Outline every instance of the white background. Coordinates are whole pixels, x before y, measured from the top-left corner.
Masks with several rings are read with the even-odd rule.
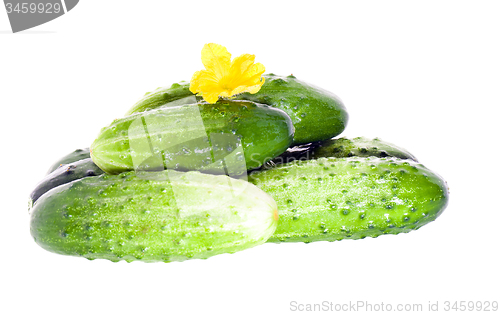
[[[500,3],[496,1],[203,1],[81,1],[71,12],[49,23],[18,34],[11,34],[6,12],[0,7],[0,127],[1,151],[0,300],[0,314],[292,314],[290,302],[308,303],[364,301],[374,304],[422,303],[425,311],[429,301],[438,303],[442,313],[445,301],[499,301],[499,232],[500,226],[498,116],[500,101]],[[451,191],[449,207],[435,222],[408,234],[353,241],[282,244],[267,244],[231,255],[220,255],[207,260],[165,264],[117,263],[56,255],[37,246],[30,236],[27,209],[28,194],[55,160],[77,148],[88,147],[101,128],[120,117],[146,92],[184,79],[189,80],[194,71],[202,69],[200,51],[208,41],[225,45],[234,56],[251,52],[267,71],[286,75],[291,74],[340,95],[351,117],[343,136],[377,137],[404,147],[447,180]]]

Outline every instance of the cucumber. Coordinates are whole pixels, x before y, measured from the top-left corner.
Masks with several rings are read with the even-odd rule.
[[[69,164],[75,162],[85,159],[90,158],[90,150],[89,148],[85,148],[83,149],[78,149],[67,155],[63,157],[53,164],[49,169],[47,173],[48,174],[52,173],[55,170],[63,165]]]
[[[30,205],[36,202],[38,198],[51,189],[61,185],[78,179],[90,176],[97,176],[105,173],[94,164],[90,157],[89,158],[66,164],[58,168],[46,176],[35,188],[30,195]]]
[[[320,142],[297,146],[290,148],[285,152],[262,166],[263,169],[268,169],[273,167],[277,164],[288,163],[295,160],[305,160],[323,157],[335,157],[339,158],[356,156],[359,157],[396,157],[402,159],[408,159],[417,162],[416,158],[406,150],[399,147],[393,144],[383,141],[378,138],[370,139],[363,137],[357,137],[352,139],[344,138],[332,139]],[[30,196],[33,203],[39,196],[52,188],[68,182],[88,176],[92,176],[99,175],[103,173],[89,158],[72,164],[63,169],[58,169],[53,176],[47,176],[42,183],[37,186]]]
[[[316,159],[322,157],[333,157],[342,158],[355,156],[360,157],[396,157],[402,159],[409,159],[417,162],[416,158],[406,150],[395,145],[381,140],[378,138],[370,139],[363,137],[357,137],[352,139],[344,138],[333,139],[302,145],[292,147],[282,154],[267,163],[262,167],[271,168],[277,164],[288,163],[295,160],[303,160]]]
[[[294,75],[286,76],[280,76],[272,74],[264,74],[265,82],[259,92],[255,94],[245,93],[235,96],[236,100],[247,100],[269,105],[284,111],[290,116],[295,127],[294,144],[296,145],[330,139],[342,133],[348,123],[348,114],[341,100],[334,94],[296,79]],[[201,99],[190,92],[188,83],[181,83],[168,88],[159,88],[138,101],[127,113],[128,115],[156,108],[163,105],[176,106],[178,101],[184,99]]]
[[[30,226],[31,234],[38,245],[47,250],[59,254],[84,257],[90,259],[99,259],[153,262],[160,261],[165,262],[207,258],[219,254],[236,252],[265,242],[273,233],[277,224],[278,216],[275,202],[267,194],[248,182],[224,176],[205,174],[197,172],[179,172],[168,170],[142,176],[138,173],[128,172],[117,175],[103,175],[85,178],[62,185],[47,192],[36,203],[31,214]]]
[[[267,104],[285,111],[291,118],[295,128],[294,145],[314,142],[329,139],[338,135],[344,131],[348,121],[348,114],[341,100],[334,94],[296,79],[294,75],[286,76],[280,76],[272,74],[264,75],[266,81],[259,92],[255,94],[245,93],[239,95],[235,98],[253,101],[258,103]]]
[[[139,101],[135,103],[131,109],[126,114],[126,116],[160,107],[165,105],[172,106],[184,105],[185,104],[194,103],[203,99],[194,95],[189,89],[190,85],[189,82],[181,81],[179,83],[175,83],[168,87],[159,87],[154,91],[146,93]]]
[[[284,152],[292,143],[294,129],[289,116],[281,110],[247,101],[231,101],[225,100],[214,104],[202,103],[171,107],[163,107],[116,120],[110,126],[103,129],[91,147],[91,155],[94,162],[107,173],[114,174],[130,170],[156,171],[166,169],[183,170],[200,170],[204,172],[235,176],[246,174],[247,169],[257,168],[267,161]]]
[[[448,187],[443,179],[420,164],[410,160],[403,160],[396,158],[356,157],[345,158],[324,157],[306,161],[298,160],[285,164],[280,164],[271,169],[253,172],[247,179],[273,197],[277,203],[280,216],[278,227],[270,242],[298,242],[331,241],[346,239],[361,239],[367,237],[376,237],[383,234],[395,234],[412,231],[436,219],[446,207],[448,200]]]

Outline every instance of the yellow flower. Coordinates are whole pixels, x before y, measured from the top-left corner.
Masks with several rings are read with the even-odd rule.
[[[202,61],[206,70],[196,71],[191,80],[190,87],[190,91],[195,94],[201,95],[209,103],[216,103],[219,97],[230,97],[240,93],[247,92],[254,94],[259,91],[265,80],[261,76],[265,71],[264,66],[260,63],[254,64],[255,59],[255,55],[244,54],[236,58],[231,62],[231,55],[224,46],[212,43],[205,45],[202,50]]]

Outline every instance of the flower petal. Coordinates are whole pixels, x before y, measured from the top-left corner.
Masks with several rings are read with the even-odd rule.
[[[242,55],[237,57],[232,61],[230,69],[230,73],[233,75],[240,75],[245,73],[250,67],[254,62],[255,58],[255,55],[245,54]]]
[[[233,96],[247,91],[248,87],[245,85],[241,85],[239,86],[238,86],[231,91],[231,95],[229,96]]]
[[[215,93],[211,93],[203,94],[203,99],[204,97],[205,101],[211,104],[212,104],[216,103],[219,97],[219,93],[217,92],[213,92]]]
[[[258,92],[264,83],[264,79],[261,77],[265,70],[264,66],[260,63],[254,64],[255,59],[255,55],[246,54],[236,57],[231,63],[231,55],[226,48],[217,44],[211,43],[205,45],[202,50],[202,61],[206,69],[195,72],[191,80],[190,91],[202,96],[208,103],[215,103],[219,96],[228,97],[245,92],[249,92],[253,94]]]
[[[261,83],[257,84],[258,85],[251,86],[246,89],[246,92],[249,92],[250,94],[254,94],[258,92],[261,88],[265,81],[264,77],[263,79],[262,77]]]
[[[201,91],[200,87],[203,81],[202,76],[202,71],[196,71],[193,75],[191,80],[189,90],[194,94],[195,94]]]
[[[219,80],[226,76],[230,67],[231,54],[227,50],[224,46],[212,43],[209,43],[204,46],[202,50],[202,62],[207,70],[212,71]]]

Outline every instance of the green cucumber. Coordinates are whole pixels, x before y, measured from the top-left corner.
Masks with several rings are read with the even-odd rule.
[[[269,242],[298,242],[331,241],[346,239],[361,239],[367,237],[376,237],[383,234],[395,234],[412,231],[436,219],[446,207],[448,199],[448,187],[443,179],[420,164],[410,160],[403,160],[396,158],[357,157],[343,158],[321,158],[303,161],[298,160],[285,164],[280,164],[271,169],[255,172],[249,175],[249,181],[269,194],[277,202],[280,218],[277,230]]]
[[[282,154],[264,165],[263,168],[271,168],[277,164],[288,163],[295,160],[303,160],[316,159],[322,157],[333,157],[342,158],[355,156],[360,157],[396,157],[402,159],[417,160],[413,155],[406,150],[395,145],[381,140],[378,138],[370,139],[363,137],[358,137],[351,139],[345,138],[331,139],[324,141],[301,145],[290,148]]]
[[[320,142],[297,146],[290,148],[285,152],[272,160],[263,165],[263,169],[271,168],[278,164],[288,163],[295,160],[303,160],[314,159],[322,157],[335,157],[340,158],[356,156],[359,157],[396,157],[402,159],[409,159],[417,162],[417,159],[409,152],[393,144],[381,140],[377,138],[371,139],[363,137],[357,137],[352,139],[344,138],[332,139]],[[42,194],[52,188],[68,182],[88,176],[92,176],[99,175],[103,173],[89,158],[66,166],[66,168],[59,168],[54,174],[45,178],[33,191],[30,197],[33,203]]]
[[[168,87],[159,87],[154,91],[146,93],[126,114],[126,116],[145,111],[158,108],[166,105],[171,106],[175,106],[194,103],[203,99],[194,95],[189,89],[190,85],[189,82],[181,81],[179,83],[175,83]]]
[[[207,258],[219,254],[236,252],[265,242],[273,233],[277,224],[277,211],[275,202],[267,194],[248,182],[224,176],[198,173],[169,171],[142,174],[148,178],[141,177],[138,173],[130,172],[114,175],[105,174],[98,176],[85,178],[62,185],[47,192],[36,203],[31,213],[30,230],[35,242],[46,250],[59,254],[85,257],[89,259],[99,259],[153,262],[160,261],[165,262]]]
[[[272,74],[264,75],[266,81],[259,92],[255,94],[245,93],[238,95],[236,99],[241,99],[253,101],[258,103],[267,104],[285,111],[291,118],[295,128],[294,145],[314,142],[329,139],[338,135],[344,131],[348,121],[348,114],[341,100],[334,94],[322,89],[298,80],[293,75],[287,76],[280,76]]]
[[[89,147],[84,149],[78,149],[67,155],[63,157],[53,164],[49,169],[47,173],[48,174],[52,173],[55,170],[63,165],[69,164],[75,162],[85,159],[90,158],[90,151]]]
[[[280,76],[272,74],[264,74],[265,82],[259,92],[255,94],[243,93],[233,98],[239,100],[247,100],[269,105],[284,111],[290,116],[295,127],[294,144],[302,144],[329,139],[338,135],[345,129],[348,121],[348,115],[342,101],[334,94],[296,79],[293,75],[287,76]],[[163,105],[177,106],[178,102],[191,99],[201,99],[190,92],[188,83],[183,83],[155,90],[137,102],[127,113],[128,115],[156,108]]]
[[[89,158],[66,164],[58,168],[49,174],[39,183],[37,185],[30,195],[30,205],[36,202],[38,198],[53,188],[81,178],[92,176],[97,176],[105,173],[94,164],[90,157]]]
[[[285,151],[292,144],[294,130],[289,116],[281,110],[247,101],[232,101],[224,100],[214,104],[202,103],[171,107],[161,107],[157,109],[135,114],[115,121],[108,127],[104,128],[91,146],[91,155],[94,162],[107,173],[115,174],[129,170],[157,171],[165,169],[184,170],[199,170],[205,172],[235,176],[246,174],[247,169],[254,169]]]

